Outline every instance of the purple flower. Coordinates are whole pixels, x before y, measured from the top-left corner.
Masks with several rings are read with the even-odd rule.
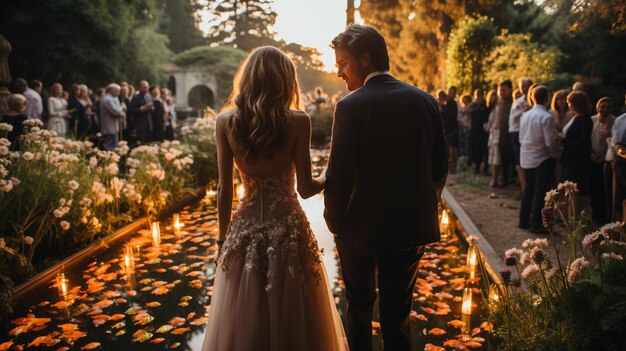
[[[543,251],[542,250],[538,248],[534,248],[532,251],[532,257],[533,261],[537,264],[541,264],[545,259],[545,255]]]
[[[500,274],[502,278],[505,285],[508,286],[509,283],[511,279],[511,271],[507,269],[505,270],[500,271]]]
[[[556,212],[554,208],[552,207],[544,207],[541,211],[542,218],[544,227],[548,228],[549,230],[553,226],[557,218],[556,217]]]
[[[513,256],[510,256],[505,258],[505,265],[508,266],[515,266],[517,263],[517,258]]]

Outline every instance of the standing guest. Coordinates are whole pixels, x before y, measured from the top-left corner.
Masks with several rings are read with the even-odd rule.
[[[132,124],[130,118],[130,113],[129,108],[130,104],[129,93],[129,87],[128,83],[123,81],[119,84],[121,88],[120,90],[120,94],[117,99],[119,100],[121,105],[125,112],[125,118],[120,121],[121,135],[121,140],[125,140],[129,141],[130,135],[131,130],[132,132]]]
[[[466,94],[461,97],[460,109],[458,113],[459,137],[459,154],[462,156],[470,157],[469,147],[469,143],[471,128],[471,96]]]
[[[552,116],[548,111],[550,102],[548,90],[545,86],[539,85],[532,90],[535,104],[529,111],[525,111],[521,117],[519,133],[520,147],[520,165],[523,170],[526,181],[526,185],[523,192],[519,215],[519,228],[529,228],[532,233],[540,234],[546,231],[542,224],[541,210],[544,206],[544,196],[550,188],[558,153],[557,129]]]
[[[558,132],[561,133],[564,127],[569,121],[573,115],[571,111],[569,110],[566,99],[568,94],[568,90],[558,90],[552,97],[550,112],[552,115],[556,125]],[[555,179],[560,181],[562,173],[562,166],[561,157],[558,157],[555,172]],[[560,144],[559,147],[560,153],[562,153],[562,147]]]
[[[571,118],[572,114],[568,107],[566,100],[568,94],[568,90],[559,90],[553,95],[552,99],[550,112],[555,120],[556,125],[559,132],[562,132],[563,127],[568,123]]]
[[[63,86],[59,83],[54,83],[51,88],[51,95],[48,99],[48,110],[49,116],[47,128],[57,133],[58,136],[62,137],[66,137],[68,129],[67,126],[67,121],[74,110],[68,108],[68,102],[63,97]]]
[[[128,94],[127,96],[129,100],[133,100],[132,99],[136,94],[137,92],[134,86],[132,85],[128,85]]]
[[[561,158],[563,163],[561,181],[568,180],[578,184],[579,196],[576,197],[575,202],[574,213],[578,213],[579,209],[579,197],[583,196],[587,197],[589,193],[589,178],[591,163],[591,135],[593,128],[593,123],[589,114],[589,102],[586,94],[579,91],[574,91],[567,96],[567,101],[569,108],[575,116],[564,126],[563,131],[559,136],[564,147]]]
[[[42,111],[40,115],[39,119],[43,122],[47,120],[47,94],[43,89],[43,83],[40,81],[35,79],[29,81],[29,87],[37,93],[41,102],[42,106]]]
[[[492,169],[491,180],[488,186],[495,187],[502,185],[497,182],[501,167],[501,160],[499,144],[500,125],[499,120],[496,115],[496,108],[498,97],[496,90],[490,90],[487,96],[487,103],[486,105],[489,112],[488,122],[485,129],[488,131],[488,162]]]
[[[572,87],[572,91],[586,92],[584,90],[584,85],[581,81],[576,81],[573,85]]]
[[[606,159],[610,161],[612,165],[612,187],[611,221],[623,221],[624,214],[623,207],[623,203],[626,198],[626,154],[623,152],[626,151],[626,114],[623,114],[616,118],[612,128],[610,141]]]
[[[518,99],[522,96],[525,95],[519,90],[521,89],[516,88],[513,90],[512,97],[514,101]]]
[[[151,115],[154,108],[151,95],[149,93],[149,83],[144,80],[139,82],[138,87],[139,93],[133,96],[129,108],[132,119],[133,126],[136,133],[138,143],[144,144],[151,141],[151,134],[153,129],[152,122],[152,117]]]
[[[488,123],[489,111],[484,97],[484,93],[482,89],[476,89],[474,92],[475,101],[471,104],[470,109],[471,126],[470,137],[470,161],[474,167],[474,173],[478,174],[480,172],[481,164],[483,164],[483,172],[486,176],[488,172],[488,150],[487,145],[488,135],[483,126]]]
[[[20,147],[20,142],[19,137],[23,131],[23,122],[29,118],[24,113],[26,107],[27,99],[23,94],[12,94],[8,100],[8,112],[1,118],[0,122],[9,124],[13,127],[12,131],[8,132],[7,138],[11,144],[10,143],[9,150],[12,151],[19,151]]]
[[[23,94],[26,90],[28,87],[26,80],[22,78],[18,78],[13,82],[11,92],[17,94],[23,95]]]
[[[72,93],[68,101],[68,107],[75,110],[71,115],[69,122],[69,131],[77,140],[81,140],[87,136],[89,129],[89,119],[88,112],[85,106],[80,100],[82,94],[82,90],[80,84],[72,84]]]
[[[590,180],[590,198],[594,223],[603,224],[608,222],[607,215],[607,202],[610,201],[607,190],[607,184],[605,184],[604,171],[605,159],[607,154],[608,146],[607,140],[610,135],[615,118],[611,112],[613,108],[612,100],[608,97],[603,97],[597,102],[596,107],[597,114],[591,117],[593,124],[593,128],[591,137],[592,145]]]
[[[99,107],[101,122],[101,132],[103,136],[103,146],[104,150],[112,151],[118,148],[120,125],[119,120],[125,118],[125,112],[119,102],[118,97],[121,89],[119,85],[111,82],[106,89],[106,93],[99,102]]]
[[[323,105],[324,106],[327,102],[327,98],[326,94],[324,94],[323,90],[321,87],[317,87],[314,89],[314,93],[312,97],[310,97],[310,103],[314,106],[316,111],[319,111]]]
[[[449,160],[450,164],[449,166],[451,173],[454,173],[456,169],[456,164],[458,156],[458,147],[459,143],[458,132],[458,121],[457,117],[458,113],[456,102],[449,97],[442,89],[438,94],[438,100],[441,111],[441,116],[446,137],[449,149]]]
[[[533,83],[532,79],[528,77],[519,78],[519,92],[522,94],[514,101],[509,114],[509,124],[508,133],[509,131],[512,146],[515,166],[520,182],[522,192],[525,186],[524,176],[525,172],[520,165],[520,147],[521,147],[519,134],[520,128],[520,118],[524,112],[530,109],[530,105],[528,101],[528,93],[530,88]]]
[[[39,82],[37,81],[31,82],[31,87],[27,86],[22,94],[23,94],[26,99],[26,104],[24,113],[29,117],[27,118],[37,119],[42,120],[43,108],[42,98],[39,92],[32,88],[34,82]]]
[[[175,107],[170,90],[164,87],[161,91],[161,95],[164,108],[165,112],[165,140],[174,140],[175,136],[174,131],[176,127],[176,114]]]
[[[165,121],[166,117],[165,110],[163,103],[160,96],[160,88],[158,85],[150,87],[149,91],[151,96],[154,108],[151,115],[152,121],[152,141],[157,141],[162,142],[165,138]]]
[[[513,101],[512,98],[512,82],[509,80],[505,80],[500,83],[498,87],[498,101],[495,110],[496,118],[498,119],[500,131],[499,136],[499,143],[501,166],[503,185],[505,186],[510,182],[513,175],[511,172],[514,166],[514,158],[513,145],[510,136],[508,132],[509,128],[509,117]]]
[[[447,96],[449,100],[453,102],[456,106],[458,133],[458,137],[457,135],[458,141],[457,146],[456,157],[454,163],[456,166],[456,160],[460,156],[467,156],[465,148],[463,144],[463,140],[461,134],[462,133],[461,128],[460,120],[461,106],[460,102],[456,98],[457,94],[457,90],[456,86],[451,86],[448,90]]]
[[[98,88],[94,96],[93,95],[92,113],[90,114],[91,118],[90,117],[92,127],[92,131],[94,134],[100,132],[100,125],[101,121],[100,110],[99,111],[100,106],[100,102],[105,94],[105,88]]]

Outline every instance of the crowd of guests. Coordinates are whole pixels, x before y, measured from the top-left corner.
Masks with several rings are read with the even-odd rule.
[[[602,97],[593,106],[581,82],[575,82],[570,91],[561,90],[551,93],[546,86],[534,84],[530,77],[520,78],[515,89],[512,81],[506,80],[486,93],[480,89],[475,90],[473,96],[463,94],[457,101],[457,92],[454,86],[437,94],[443,123],[450,151],[450,169],[454,171],[459,156],[468,157],[474,173],[490,176],[490,187],[504,187],[510,184],[520,184],[520,201],[519,226],[534,233],[545,233],[542,221],[541,212],[547,192],[558,182],[570,181],[576,183],[578,190],[575,206],[577,214],[582,210],[591,211],[595,224],[602,224],[612,221],[623,221],[623,202],[626,198],[626,113],[617,117],[613,115],[614,105],[610,97]]]
[[[23,122],[28,119],[40,119],[46,128],[55,132],[58,136],[80,140],[89,140],[104,150],[116,150],[120,140],[126,140],[130,146],[174,139],[174,131],[176,127],[176,113],[171,91],[166,88],[161,88],[157,85],[150,86],[144,79],[138,83],[136,88],[126,82],[112,83],[94,92],[83,84],[73,84],[68,93],[60,83],[53,83],[46,92],[41,81],[35,80],[29,82],[19,77],[12,84],[12,93],[8,102],[9,111],[5,113],[0,122],[7,123],[14,127],[8,136],[12,150],[19,150],[19,137],[23,129]]]

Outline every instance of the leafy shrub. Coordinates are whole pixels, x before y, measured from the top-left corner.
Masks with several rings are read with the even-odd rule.
[[[626,264],[623,258],[626,251],[625,235],[621,223],[610,223],[596,231],[592,230],[591,220],[588,215],[565,215],[574,212],[574,198],[578,190],[576,184],[566,181],[546,194],[546,206],[542,211],[544,226],[549,230],[550,238],[528,239],[522,245],[523,249],[512,248],[506,252],[506,265],[512,267],[517,274],[514,278],[510,270],[501,272],[506,289],[503,299],[492,303],[490,307],[497,328],[496,333],[508,350],[623,350],[626,345],[626,297]],[[557,241],[551,229],[557,220],[563,221],[569,233],[567,242],[570,246],[570,256],[567,262],[561,262]],[[528,286],[528,290],[522,289],[522,282]],[[552,248],[552,256],[548,252],[548,246]]]

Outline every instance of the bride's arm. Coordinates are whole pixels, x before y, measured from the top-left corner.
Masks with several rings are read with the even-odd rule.
[[[297,176],[297,190],[301,197],[305,199],[310,197],[318,193],[323,190],[325,179],[324,175],[317,178],[312,178],[310,152],[311,128],[311,121],[309,116],[303,112],[299,111],[295,114],[294,125],[296,132],[296,140],[294,153]]]
[[[232,203],[233,195],[233,154],[227,139],[227,128],[228,116],[221,114],[217,117],[216,128],[217,154],[218,164],[219,181],[217,189],[217,200],[219,227],[219,240],[225,240],[227,231],[231,220]]]

